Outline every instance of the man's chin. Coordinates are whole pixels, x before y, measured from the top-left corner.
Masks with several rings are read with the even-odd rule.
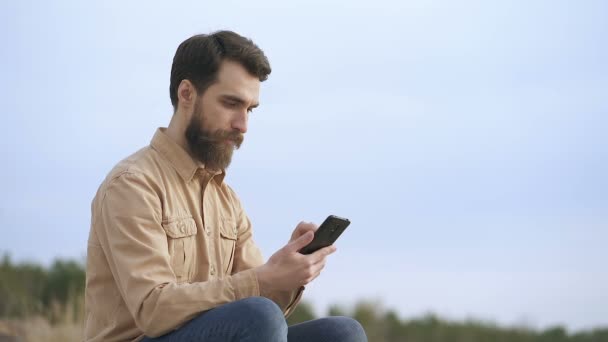
[[[224,156],[221,158],[213,158],[209,160],[205,160],[201,158],[197,158],[201,163],[205,165],[205,168],[218,171],[223,170],[228,168],[231,163],[232,159],[232,156]]]

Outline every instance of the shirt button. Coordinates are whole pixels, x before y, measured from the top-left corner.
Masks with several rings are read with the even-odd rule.
[[[215,274],[215,270],[214,266],[211,266],[210,269],[210,274],[213,275]]]
[[[211,234],[211,230],[208,228],[206,228],[205,231],[208,236],[212,235]]]

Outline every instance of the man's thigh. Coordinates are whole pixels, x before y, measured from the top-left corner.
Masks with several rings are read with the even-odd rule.
[[[261,297],[252,297],[226,304],[203,313],[199,315],[178,329],[157,338],[144,338],[141,342],[166,342],[189,341],[202,341],[209,342],[234,340],[245,341],[267,341],[271,342],[278,341],[286,341],[287,333],[287,326],[281,309],[269,299]]]

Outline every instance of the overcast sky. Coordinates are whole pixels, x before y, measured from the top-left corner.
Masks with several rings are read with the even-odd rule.
[[[90,221],[90,203],[101,181],[116,162],[149,143],[156,128],[168,124],[172,112],[168,91],[172,56],[180,42],[194,34],[229,28],[251,38],[267,53],[274,71],[261,88],[261,106],[253,112],[243,148],[236,153],[226,181],[237,191],[254,225],[256,239],[266,258],[283,245],[299,220],[320,222],[329,214],[348,217],[353,222],[341,238],[322,276],[308,287],[305,297],[323,313],[330,303],[351,304],[360,299],[378,300],[407,319],[430,311],[452,319],[478,318],[506,325],[524,324],[542,328],[559,323],[575,330],[608,324],[608,66],[608,2],[598,1],[305,1],[128,2],[124,1],[3,1],[0,10],[0,98],[3,128],[0,137],[0,252],[9,252],[13,259],[49,263],[56,257],[84,259]]]

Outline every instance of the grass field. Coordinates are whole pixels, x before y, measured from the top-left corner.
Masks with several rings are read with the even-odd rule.
[[[82,323],[64,323],[52,324],[46,319],[42,317],[33,317],[22,320],[6,320],[0,321],[0,342],[9,341],[37,342],[41,341],[54,342],[73,342],[82,341]]]

